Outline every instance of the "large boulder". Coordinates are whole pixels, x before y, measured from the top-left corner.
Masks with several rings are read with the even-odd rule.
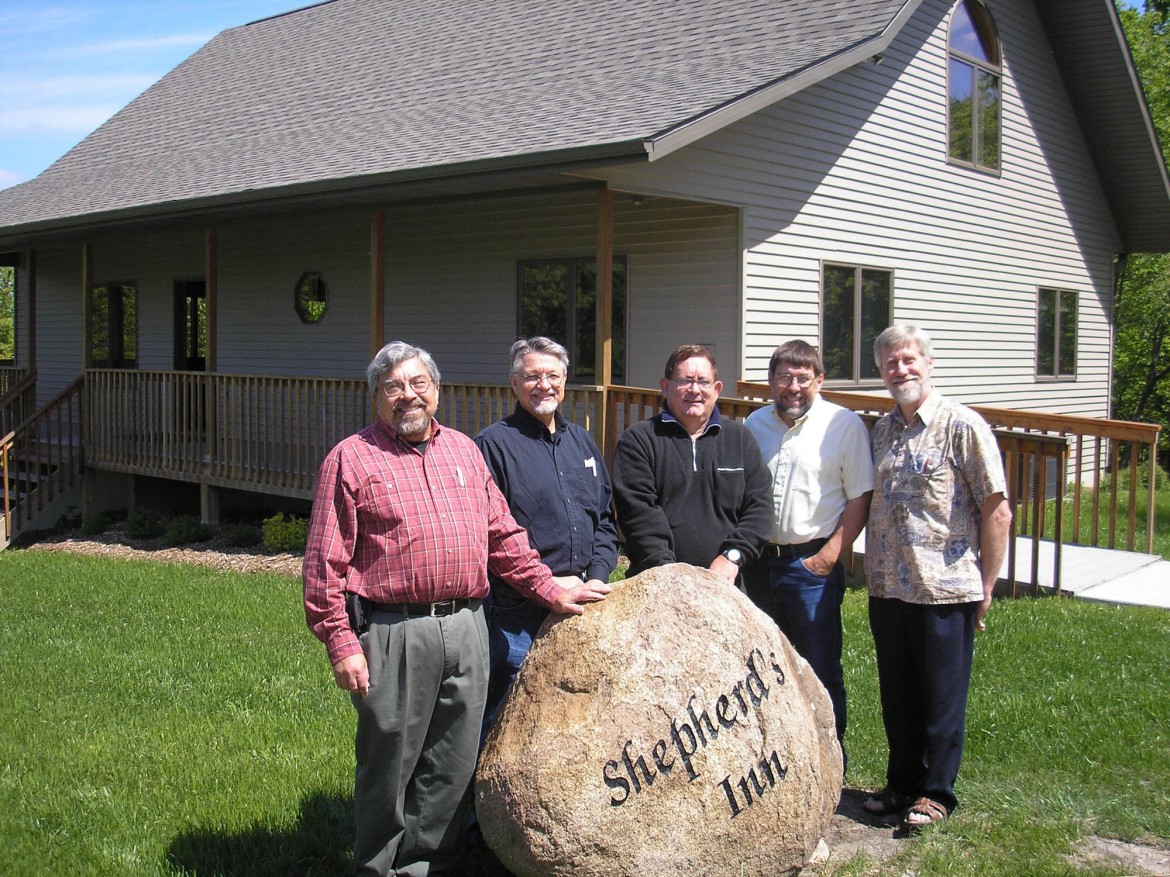
[[[520,877],[706,874],[781,876],[803,868],[826,830],[841,795],[842,765],[831,703],[822,685],[771,620],[735,588],[708,571],[680,563],[647,571],[616,586],[607,600],[574,617],[550,617],[521,668],[480,757],[475,794],[478,819],[485,840],[505,866]]]

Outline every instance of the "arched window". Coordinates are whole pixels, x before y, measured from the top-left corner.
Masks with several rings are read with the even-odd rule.
[[[1001,60],[1000,45],[993,19],[985,5],[977,0],[962,0],[954,7],[948,34],[948,52],[949,124],[948,153],[950,161],[997,172],[1000,167],[1001,95]]]

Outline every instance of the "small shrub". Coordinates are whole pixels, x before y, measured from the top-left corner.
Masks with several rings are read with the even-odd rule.
[[[307,539],[308,519],[289,515],[277,514],[264,520],[262,525],[263,535],[263,548],[269,553],[304,553]]]
[[[156,538],[165,534],[167,530],[167,522],[159,512],[150,510],[145,510],[140,512],[135,512],[129,515],[126,520],[126,532],[130,537],[138,539],[147,539]]]
[[[167,545],[176,546],[207,541],[213,534],[212,528],[201,522],[197,516],[185,515],[174,518],[166,530],[165,538]]]
[[[226,545],[233,547],[248,547],[260,544],[264,537],[263,531],[259,525],[248,522],[238,522],[222,526],[219,531],[219,535]]]
[[[108,510],[100,513],[92,517],[83,519],[79,528],[81,535],[86,536],[95,536],[104,532],[115,523],[125,518],[125,510]]]

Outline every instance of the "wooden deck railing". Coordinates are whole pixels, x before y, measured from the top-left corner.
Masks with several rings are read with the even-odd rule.
[[[36,373],[25,370],[0,369],[0,383],[4,388],[0,395],[0,433],[5,434],[15,430],[36,412]]]
[[[79,378],[41,409],[0,440],[0,451],[3,455],[4,479],[4,543],[25,527],[42,511],[49,508],[58,495],[78,482],[82,469],[81,427],[82,423],[82,379]]]
[[[5,395],[17,384],[21,382],[29,376],[29,371],[26,367],[11,365],[0,365],[0,398]]]
[[[373,409],[365,381],[175,372],[94,369],[86,372],[85,394],[88,411],[101,411],[101,417],[86,418],[86,460],[101,468],[306,498],[311,496],[317,467],[330,446],[373,421]],[[1039,540],[1074,541],[1080,529],[1090,529],[1090,543],[1118,547],[1120,518],[1126,522],[1124,544],[1133,551],[1143,470],[1153,477],[1158,426],[976,406],[994,428],[1004,454],[1019,533],[1032,537],[1032,577],[1037,576]],[[613,386],[568,388],[562,410],[566,417],[589,428],[609,461],[621,430],[657,411],[661,403],[657,390]],[[440,422],[471,435],[510,412],[516,403],[505,385],[444,383],[437,413]],[[719,400],[722,416],[740,418],[766,403],[767,384],[739,382],[736,396]],[[825,397],[851,408],[870,423],[893,405],[886,396],[824,391]],[[1152,551],[1154,514],[1152,498],[1147,509],[1145,551]],[[1014,539],[1009,564],[1014,577]],[[1069,472],[1068,484],[1055,474]]]
[[[86,443],[89,461],[97,466],[135,474],[188,480],[296,497],[311,497],[319,463],[334,444],[371,423],[375,415],[366,382],[355,380],[253,376],[184,372],[94,369],[87,372],[87,399],[91,411],[102,411],[102,417],[89,420]],[[436,416],[440,422],[470,435],[512,411],[515,401],[508,386],[444,383]],[[596,422],[600,396],[598,388],[576,387],[566,390],[563,414],[588,428]]]
[[[1159,425],[972,405],[993,428],[1005,457],[1005,467],[1019,534],[1033,538],[1033,580],[1036,574],[1039,540],[1049,538],[1056,542],[1119,548],[1118,507],[1124,502],[1124,550],[1135,551],[1138,529],[1137,512],[1144,493],[1146,501],[1143,550],[1153,554],[1155,523],[1156,450],[1160,429]],[[823,391],[826,398],[858,412],[866,420],[871,421],[894,407],[892,398],[856,393]],[[770,398],[767,383],[739,382],[736,390],[745,397],[757,399]],[[1053,559],[1059,574],[1059,550]],[[1129,461],[1123,471],[1121,460]]]

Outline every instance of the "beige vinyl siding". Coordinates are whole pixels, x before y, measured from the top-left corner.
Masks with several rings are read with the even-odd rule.
[[[80,297],[82,273],[82,249],[80,243],[56,243],[36,248],[37,318],[37,405],[45,405],[82,373],[83,315]]]
[[[597,196],[592,190],[415,207],[408,211],[388,210],[386,217],[387,281],[386,336],[401,337],[431,350],[447,380],[492,382],[502,380],[508,366],[507,352],[517,333],[517,262],[556,257],[593,257],[596,248]],[[637,341],[627,346],[627,380],[642,386],[654,386],[671,349],[688,341],[710,342],[733,366],[738,356],[738,213],[728,208],[657,198],[638,206],[630,196],[618,194],[614,210],[614,254],[628,257],[628,336]]]
[[[361,378],[369,361],[370,213],[366,211],[343,212],[332,210],[267,217],[247,222],[225,223],[218,228],[219,272],[218,371],[232,373],[343,378]],[[327,309],[319,323],[303,324],[294,307],[294,288],[303,273],[317,271],[325,278],[328,298]]]
[[[122,232],[107,232],[94,236],[91,241],[93,286],[101,286],[111,283],[123,283],[135,286],[137,310],[137,368],[143,370],[169,370],[174,368],[174,283],[176,279],[191,280],[202,279],[204,272],[204,245],[202,232],[196,229],[178,229]]]
[[[822,260],[884,268],[894,272],[895,319],[921,323],[936,339],[937,383],[945,391],[967,402],[1100,416],[1108,413],[1112,260],[1119,243],[1109,210],[1032,4],[993,0],[990,4],[1004,48],[1002,174],[988,174],[946,164],[946,39],[951,0],[927,0],[887,50],[882,65],[865,62],[647,166],[614,167],[601,173],[613,187],[743,206],[743,350],[738,369],[744,377],[762,379],[772,347],[791,336],[818,342],[820,269]],[[1036,293],[1041,285],[1079,291],[1078,379],[1068,383],[1035,381]]]

